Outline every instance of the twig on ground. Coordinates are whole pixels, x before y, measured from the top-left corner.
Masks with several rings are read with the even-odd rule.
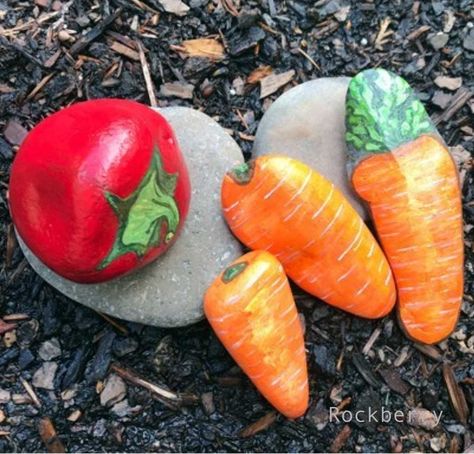
[[[179,404],[189,403],[193,403],[199,400],[198,396],[190,394],[180,394],[169,391],[154,384],[140,377],[133,372],[122,368],[116,364],[112,364],[110,369],[127,381],[128,381],[138,386],[140,386],[148,390],[153,394]]]
[[[130,335],[128,329],[112,318],[102,312],[96,311],[101,317],[109,323],[115,328],[119,331],[126,336]]]
[[[151,107],[157,108],[158,104],[156,98],[154,86],[151,76],[148,63],[145,54],[143,46],[141,42],[137,40],[137,45],[143,74],[150,102]]]
[[[382,331],[381,327],[377,327],[373,332],[366,343],[361,352],[365,355],[367,355],[380,335]]]
[[[30,384],[22,377],[20,377],[20,381],[25,390],[32,400],[35,406],[39,408],[42,406],[40,401],[37,395]]]

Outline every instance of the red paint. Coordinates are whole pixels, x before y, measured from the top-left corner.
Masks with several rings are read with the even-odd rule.
[[[154,146],[158,146],[166,173],[178,174],[174,196],[180,216],[177,232],[181,229],[189,208],[190,184],[187,169],[172,129],[164,118],[147,106],[132,101],[115,99],[102,99],[78,103],[55,113],[39,123],[28,135],[19,150],[12,168],[9,192],[12,218],[21,237],[39,259],[58,274],[73,281],[85,283],[101,282],[122,275],[147,264],[164,252],[175,240],[152,247],[141,257],[132,251],[120,256],[103,269],[98,268],[111,249],[117,235],[119,219],[104,195],[106,191],[125,199],[136,191],[150,167]]]

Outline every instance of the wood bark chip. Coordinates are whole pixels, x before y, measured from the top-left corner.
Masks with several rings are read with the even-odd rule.
[[[369,365],[362,355],[358,353],[354,353],[352,357],[352,361],[354,365],[363,378],[372,386],[376,388],[380,387],[380,382],[375,376]]]
[[[70,48],[69,53],[74,56],[81,52],[85,49],[95,40],[102,35],[105,30],[120,16],[123,9],[119,8],[113,13],[104,18],[98,23],[88,32],[83,36]]]
[[[271,66],[265,65],[257,68],[251,72],[247,78],[247,83],[250,84],[255,84],[259,82],[264,78],[272,74],[273,70]]]
[[[419,351],[425,355],[436,361],[441,361],[443,360],[443,356],[442,354],[437,347],[430,345],[421,344],[417,343],[414,343],[414,347]]]
[[[273,411],[268,413],[264,416],[255,422],[251,424],[241,431],[240,436],[243,438],[249,438],[262,431],[265,430],[273,424],[277,417],[277,413]]]
[[[451,403],[453,409],[457,419],[464,424],[468,423],[467,422],[469,411],[463,390],[461,389],[456,380],[452,368],[449,364],[445,363],[443,365],[443,377],[447,388]]]
[[[175,51],[183,54],[183,56],[192,57],[200,57],[207,58],[211,60],[219,60],[223,59],[225,55],[224,51],[224,47],[217,39],[209,38],[200,38],[183,41],[180,45],[171,45],[170,48]]]
[[[14,323],[5,323],[1,318],[0,320],[0,335],[8,332],[16,328],[17,325]]]
[[[260,100],[272,94],[292,80],[295,75],[295,70],[290,70],[280,74],[271,74],[267,76],[260,80],[261,89],[260,96]]]
[[[119,42],[115,41],[110,47],[113,51],[135,61],[139,61],[140,59],[139,53],[127,46]]]
[[[387,369],[381,369],[378,371],[386,383],[389,387],[389,388],[403,396],[407,394],[410,390],[410,386],[401,378],[399,373],[396,369],[391,369],[385,368]]]
[[[352,432],[352,430],[349,425],[345,425],[340,432],[336,436],[331,444],[329,451],[332,453],[336,453],[340,451],[346,443]]]
[[[410,41],[416,40],[418,38],[423,34],[431,30],[431,27],[427,25],[423,25],[421,26],[409,34],[407,35],[407,39]]]
[[[437,125],[452,118],[456,112],[462,108],[471,98],[473,94],[468,88],[464,87],[457,91],[443,113],[433,116],[433,122]]]
[[[5,258],[5,262],[6,268],[10,268],[11,264],[12,264],[13,254],[17,244],[15,235],[13,225],[11,222],[8,227],[7,234],[6,251]]]
[[[54,426],[50,418],[45,417],[40,420],[38,428],[40,436],[47,449],[51,453],[65,453],[66,451],[64,446],[58,436]]]

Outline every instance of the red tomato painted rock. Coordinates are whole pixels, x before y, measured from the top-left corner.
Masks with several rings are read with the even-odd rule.
[[[169,248],[182,226],[188,211],[190,195],[190,181],[185,164],[172,129],[164,118],[147,106],[132,101],[115,99],[102,99],[78,103],[53,114],[38,124],[28,135],[19,150],[12,167],[9,194],[10,209],[14,223],[20,235],[27,245],[44,264],[65,278],[82,283],[102,282],[129,272],[150,262]]]

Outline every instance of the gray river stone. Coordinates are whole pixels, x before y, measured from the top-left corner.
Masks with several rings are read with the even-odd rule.
[[[368,218],[367,211],[351,187],[348,179],[346,167],[345,116],[345,98],[350,78],[344,77],[322,78],[303,83],[287,91],[274,102],[262,118],[256,134],[253,151],[253,157],[272,153],[286,155],[304,162],[330,180],[342,191],[350,202],[364,218]]]
[[[187,164],[192,186],[192,196],[189,213],[182,231],[175,244],[162,256],[147,266],[128,275],[100,284],[77,284],[58,276],[35,257],[19,237],[20,245],[27,259],[35,270],[42,278],[69,298],[101,312],[123,319],[161,327],[173,327],[184,326],[203,319],[202,301],[205,291],[222,269],[242,253],[241,246],[228,229],[221,214],[220,193],[222,179],[226,171],[234,165],[243,162],[241,150],[229,134],[210,117],[198,111],[183,106],[158,109],[170,123],[174,130]]]

